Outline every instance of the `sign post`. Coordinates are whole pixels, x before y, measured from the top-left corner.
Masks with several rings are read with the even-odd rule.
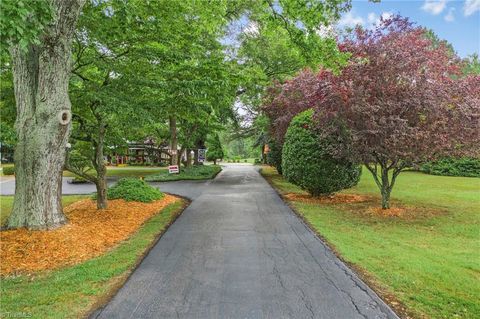
[[[171,165],[168,167],[169,173],[170,174],[178,174],[179,172],[179,166],[177,165]]]
[[[198,149],[198,162],[203,163],[206,161],[206,149]]]

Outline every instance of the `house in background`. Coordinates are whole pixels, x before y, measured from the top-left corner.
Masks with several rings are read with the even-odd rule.
[[[172,152],[169,145],[166,142],[159,145],[156,144],[154,138],[148,138],[141,142],[137,141],[127,141],[127,146],[116,148],[111,155],[106,156],[107,163],[111,165],[120,165],[124,164],[135,165],[169,165]],[[186,151],[183,151],[182,158],[186,158]],[[181,151],[181,147],[177,147],[177,152]]]

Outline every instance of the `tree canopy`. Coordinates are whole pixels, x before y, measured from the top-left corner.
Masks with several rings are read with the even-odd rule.
[[[319,136],[337,142],[328,144],[328,151],[334,157],[364,164],[371,172],[382,193],[384,209],[389,207],[389,198],[397,176],[404,169],[423,162],[446,156],[471,155],[478,156],[479,149],[477,144],[479,96],[479,77],[475,75],[465,75],[463,62],[453,53],[445,42],[435,42],[425,29],[415,26],[405,18],[396,16],[382,21],[375,29],[369,30],[358,27],[339,44],[340,50],[351,54],[349,61],[339,74],[326,70],[315,72],[306,70],[293,79],[271,89],[271,96],[265,109],[271,119],[272,131],[281,142],[292,116],[308,108],[315,108],[314,120]]]

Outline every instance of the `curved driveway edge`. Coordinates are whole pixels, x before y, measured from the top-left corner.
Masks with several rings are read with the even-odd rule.
[[[330,319],[367,318],[398,318],[388,306],[342,262],[331,251],[295,214],[261,176],[253,166],[232,166],[225,167],[215,180],[206,182],[177,182],[159,185],[162,190],[192,198],[192,203],[167,231],[134,272],[126,283],[105,307],[94,313],[93,318],[326,318]]]

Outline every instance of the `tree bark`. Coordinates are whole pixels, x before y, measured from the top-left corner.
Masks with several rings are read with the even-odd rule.
[[[390,197],[391,191],[388,187],[384,187],[381,192],[382,196],[382,209],[389,209],[390,207]]]
[[[99,176],[95,184],[96,184],[97,196],[97,209],[106,209],[108,205],[107,202],[107,185],[105,175],[102,177]]]
[[[198,158],[198,148],[195,148],[194,151],[194,160],[193,158],[194,164],[195,166],[199,165]]]
[[[71,42],[77,20],[85,0],[52,0],[52,7],[55,12],[55,17],[41,38],[39,45],[29,45],[25,51],[18,46],[10,47],[12,59],[17,116],[15,126],[18,140],[15,151],[16,189],[12,212],[7,222],[9,228],[27,227],[31,229],[52,229],[67,222],[63,211],[61,201],[62,172],[64,164],[66,148],[71,126],[71,105],[68,93],[70,70]]]
[[[396,179],[398,176],[406,166],[405,163],[394,162],[388,165],[385,161],[378,163],[380,170],[379,172],[377,168],[377,164],[364,163],[365,167],[371,172],[375,182],[380,190],[382,198],[382,209],[390,209],[390,198],[392,190],[395,184]],[[390,171],[392,171],[391,176],[389,174]]]
[[[169,118],[170,138],[170,149],[172,153],[172,155],[170,159],[171,165],[178,165],[179,161],[179,156],[177,148],[178,147],[177,138],[176,117],[174,116],[170,116]]]
[[[382,166],[381,171],[381,180],[382,178],[381,185],[382,205],[382,209],[389,209],[390,207],[390,197],[391,191],[389,178],[388,169]]]
[[[187,149],[186,152],[186,165],[184,166],[189,167],[190,167],[192,163],[192,158],[191,151],[192,151],[191,149]]]
[[[108,205],[107,202],[107,193],[106,170],[106,166],[104,160],[104,150],[106,130],[106,125],[104,121],[98,116],[99,123],[98,132],[98,140],[94,143],[95,151],[95,157],[93,163],[93,165],[97,173],[97,179],[95,183],[97,190],[97,209],[106,209]]]

